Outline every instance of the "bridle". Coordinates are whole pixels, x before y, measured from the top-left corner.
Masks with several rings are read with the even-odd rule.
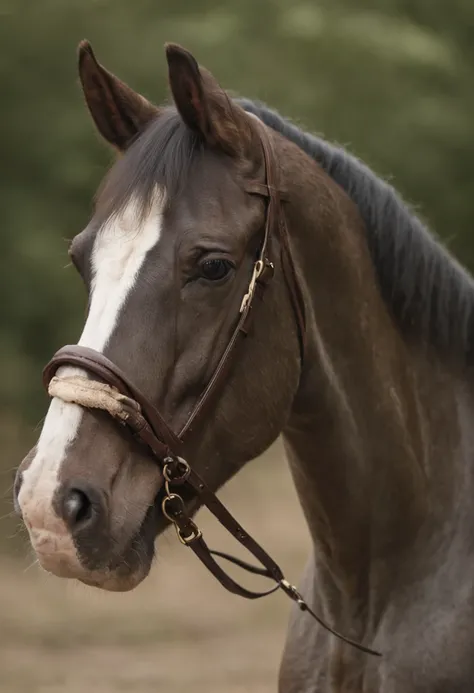
[[[302,360],[304,356],[305,336],[304,304],[290,248],[285,217],[282,206],[282,191],[279,184],[277,164],[272,141],[265,127],[255,119],[262,148],[265,174],[264,183],[253,181],[246,185],[246,192],[264,197],[266,201],[266,215],[263,239],[246,294],[243,298],[236,326],[211,378],[179,434],[173,431],[153,404],[141,393],[118,367],[101,353],[83,346],[71,345],[59,349],[45,368],[43,374],[44,384],[50,395],[85,407],[102,409],[131,430],[135,438],[147,446],[162,471],[165,492],[161,507],[164,515],[175,527],[179,540],[189,547],[227,590],[248,599],[257,599],[280,589],[298,605],[301,610],[309,612],[318,623],[338,638],[367,653],[380,656],[381,654],[342,635],[326,624],[309,606],[295,587],[286,580],[281,569],[267,553],[241,526],[185,459],[184,442],[223,386],[236,352],[236,345],[248,334],[257,299],[261,299],[265,289],[274,274],[274,265],[271,259],[271,239],[279,237],[281,252],[281,264],[296,318]],[[185,487],[203,505],[207,507],[225,529],[259,561],[263,567],[256,567],[231,556],[209,549],[200,530],[187,512],[185,503],[179,490]],[[231,578],[215,560],[214,556],[226,559],[249,571],[271,579],[277,584],[265,592],[250,591]],[[74,366],[84,370],[96,378],[92,379],[83,376],[55,376],[60,366]]]

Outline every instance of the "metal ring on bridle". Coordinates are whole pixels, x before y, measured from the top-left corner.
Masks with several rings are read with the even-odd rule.
[[[183,458],[179,457],[173,458],[166,458],[164,463],[163,470],[163,476],[166,482],[171,483],[179,484],[184,483],[189,476],[191,470],[189,464]],[[172,465],[176,463],[177,461],[177,469],[184,467],[184,472],[178,476],[176,476],[170,473],[170,469]]]
[[[180,507],[179,513],[185,514],[185,507],[184,502],[181,496],[174,493],[172,493],[165,496],[162,502],[162,511],[166,518],[175,524],[176,524],[175,518],[167,511],[166,506],[169,501],[177,500]]]

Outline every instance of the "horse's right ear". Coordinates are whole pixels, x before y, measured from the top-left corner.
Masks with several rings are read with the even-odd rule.
[[[88,41],[82,41],[79,45],[78,51],[79,63],[79,74],[86,102],[97,128],[102,136],[119,151],[124,151],[134,137],[140,133],[159,113],[159,109],[133,90],[101,65],[97,60]]]

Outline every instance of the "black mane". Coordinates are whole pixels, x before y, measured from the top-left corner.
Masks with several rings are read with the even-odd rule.
[[[415,334],[446,353],[462,357],[466,364],[474,361],[474,281],[468,273],[439,242],[403,201],[394,188],[378,177],[364,164],[346,151],[302,130],[262,104],[240,98],[239,103],[247,111],[256,115],[267,125],[297,145],[314,159],[344,190],[358,207],[367,229],[369,246],[383,297],[403,331]]]

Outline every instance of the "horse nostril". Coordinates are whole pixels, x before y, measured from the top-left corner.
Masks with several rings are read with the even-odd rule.
[[[63,519],[71,533],[96,530],[107,523],[107,506],[105,493],[99,488],[82,479],[73,479],[64,483],[58,488],[53,501],[53,507],[56,514]]]
[[[77,529],[78,526],[87,524],[92,518],[94,513],[92,502],[85,492],[76,488],[71,488],[66,493],[63,500],[63,517],[68,526],[72,530]]]

